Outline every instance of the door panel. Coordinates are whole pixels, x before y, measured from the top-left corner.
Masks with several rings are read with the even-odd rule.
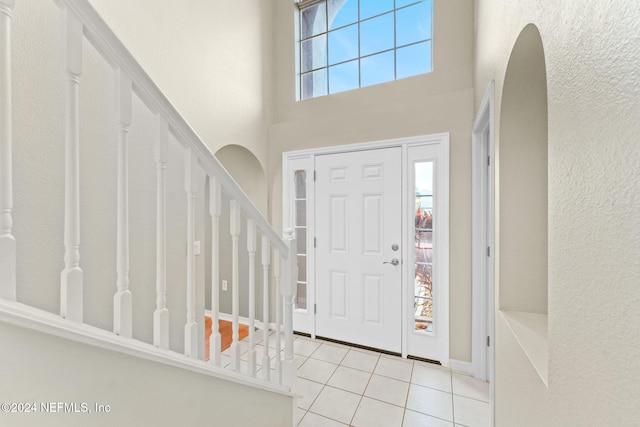
[[[401,265],[390,264],[391,258],[400,258],[400,253],[392,250],[392,244],[401,246],[401,148],[392,148],[316,156],[316,235],[317,239],[316,258],[316,335],[396,352],[401,352]]]

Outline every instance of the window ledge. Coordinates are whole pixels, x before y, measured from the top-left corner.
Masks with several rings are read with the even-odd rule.
[[[501,311],[500,312],[513,334],[535,369],[546,386],[548,385],[548,315],[535,313],[514,311]]]

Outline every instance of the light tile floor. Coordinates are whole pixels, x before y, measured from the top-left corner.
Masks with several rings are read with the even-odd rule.
[[[298,367],[297,393],[302,397],[297,400],[297,420],[300,427],[318,426],[323,427],[343,426],[368,427],[421,427],[442,426],[489,427],[490,421],[489,384],[437,365],[397,357],[297,335],[294,341],[294,350]]]
[[[335,426],[378,427],[490,427],[489,384],[444,367],[424,362],[404,359],[398,357],[321,340],[294,335],[294,350],[298,373],[298,377],[295,391],[298,395],[296,415],[298,427],[331,427]],[[257,377],[262,377],[261,368],[264,346],[261,334],[256,334]],[[241,370],[247,372],[248,337],[240,342]],[[222,353],[222,366],[230,368],[230,348]],[[269,337],[270,359],[275,357],[275,337],[272,333]]]

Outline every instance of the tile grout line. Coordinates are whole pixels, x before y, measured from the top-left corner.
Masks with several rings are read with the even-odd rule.
[[[309,412],[317,416],[323,417],[337,422],[342,424],[343,422],[330,416],[322,415],[312,411],[311,408],[316,402],[320,395],[329,387],[358,396],[358,401],[350,421],[347,425],[352,426],[356,416],[364,400],[365,396],[371,400],[403,409],[401,424],[405,423],[409,393],[412,386],[443,392],[446,391],[440,389],[413,383],[413,376],[416,371],[416,365],[415,361],[409,360],[401,360],[404,362],[411,362],[411,368],[408,383],[408,389],[404,401],[404,406],[392,403],[376,398],[366,396],[365,394],[373,379],[373,375],[378,375],[383,378],[405,382],[394,377],[376,373],[377,368],[381,366],[380,363],[384,355],[380,353],[374,354],[377,358],[371,371],[342,364],[350,353],[358,353],[371,354],[367,352],[360,352],[358,348],[348,346],[342,347],[337,345],[336,348],[346,348],[347,350],[337,363],[322,359],[318,359],[311,357],[321,351],[321,347],[326,348],[332,347],[331,344],[320,343],[308,356],[301,355],[304,359],[301,364],[300,368],[310,360],[315,360],[335,365],[335,368],[326,381],[320,382],[310,379],[302,377],[306,380],[322,386],[318,394],[309,405],[309,409],[297,408],[304,412],[300,419],[300,423],[307,417]],[[339,367],[350,369],[369,375],[366,385],[361,393],[328,384],[335,375]],[[453,372],[449,369],[447,369],[450,379],[452,411],[452,422],[456,425],[464,426],[461,424],[456,424],[455,407],[455,396],[463,397],[475,401],[483,403],[491,403],[484,400],[457,394],[454,390],[453,379]],[[420,411],[416,411],[417,413],[445,421],[445,419]]]
[[[311,408],[323,391],[328,387],[328,383],[336,372],[338,367],[342,365],[338,364],[332,373],[329,377],[324,383],[320,383],[309,379],[306,380],[310,381],[315,382],[322,385],[320,391],[315,398],[310,404],[308,409],[306,410],[305,414],[300,421],[301,423],[304,418],[310,412],[316,415],[320,416],[339,422],[341,422],[332,418],[327,417],[324,415],[316,414],[315,412],[311,412]],[[306,359],[301,366],[313,357],[310,357],[322,346],[322,342],[310,355],[306,357]],[[324,361],[319,359],[314,359],[312,360],[317,360]],[[349,349],[347,352],[348,353]],[[346,357],[346,352],[345,355]],[[344,355],[343,358],[344,360]],[[326,362],[329,363],[331,362]]]
[[[455,426],[455,413],[454,398],[453,379],[453,374],[451,370],[449,372],[450,377],[451,389],[451,393],[452,413],[452,418],[454,426]]]
[[[356,415],[360,405],[362,401],[365,396],[366,391],[370,383],[376,368],[380,360],[380,354],[378,354],[378,359],[375,364],[372,371],[366,386],[363,392],[360,396],[360,399],[349,424],[349,426],[352,426],[353,421]]]
[[[299,408],[296,403],[296,408],[301,409],[303,409],[304,413],[296,425],[298,426],[303,420],[306,416],[310,409],[312,404],[315,402],[315,398],[314,400],[309,406],[307,409],[301,408]],[[306,362],[309,358],[309,356],[308,356],[300,355],[306,358],[305,359],[296,369],[296,375],[297,377],[297,372]],[[295,356],[295,351],[294,354]],[[317,400],[317,395],[316,398]]]
[[[407,396],[405,397],[405,401],[403,413],[402,417],[401,426],[405,425],[404,424],[404,420],[406,415],[408,401],[408,397],[411,390],[411,385],[412,385],[411,381],[413,377],[413,372],[415,367],[415,363],[413,360],[411,363],[411,372],[409,378],[409,386],[407,390]]]

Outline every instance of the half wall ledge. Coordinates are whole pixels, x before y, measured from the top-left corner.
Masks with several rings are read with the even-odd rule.
[[[548,315],[544,314],[516,311],[508,311],[500,310],[500,313],[519,344],[543,382],[548,388]]]

